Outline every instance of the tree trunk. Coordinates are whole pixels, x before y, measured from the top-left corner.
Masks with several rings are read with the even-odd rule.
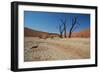
[[[70,30],[68,38],[70,38],[72,33]]]
[[[60,33],[60,38],[64,38],[62,36],[62,33]]]
[[[65,28],[64,36],[66,39],[66,30]]]

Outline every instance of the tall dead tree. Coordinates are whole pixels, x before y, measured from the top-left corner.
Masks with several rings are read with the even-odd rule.
[[[71,27],[69,31],[69,36],[68,37],[70,38],[72,34],[72,33],[79,25],[78,20],[77,22],[78,17],[74,17],[73,16],[72,21]]]
[[[64,37],[64,38],[68,37],[66,35],[66,18],[65,21],[61,19],[61,21],[63,25]]]

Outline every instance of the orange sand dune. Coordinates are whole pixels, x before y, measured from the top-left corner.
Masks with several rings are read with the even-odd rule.
[[[27,37],[37,37],[46,38],[59,37],[59,34],[55,33],[51,33],[40,31],[35,30],[31,29],[25,27],[24,30],[24,36]],[[86,38],[90,37],[90,29],[88,28],[83,30],[82,30],[79,32],[74,32],[72,33],[72,37],[77,37]],[[67,35],[68,37],[68,32]]]

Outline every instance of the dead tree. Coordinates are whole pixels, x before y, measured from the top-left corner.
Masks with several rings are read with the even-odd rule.
[[[73,16],[72,21],[71,27],[69,31],[69,36],[68,37],[70,38],[72,34],[72,33],[79,25],[78,21],[77,20],[78,17],[74,17]]]
[[[60,38],[64,37],[62,36],[63,34],[63,28],[61,24],[59,26]]]
[[[65,21],[61,19],[61,21],[63,25],[64,37],[65,39],[66,37],[66,18]]]

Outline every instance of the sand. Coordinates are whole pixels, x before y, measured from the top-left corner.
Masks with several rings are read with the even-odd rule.
[[[59,60],[65,60],[80,59],[86,59],[90,58],[90,39],[88,38],[65,38],[67,39],[63,38],[64,39],[60,38],[51,38],[43,39],[36,37],[25,37],[24,46],[24,59],[25,63],[27,61],[31,62],[29,61],[44,61]]]

